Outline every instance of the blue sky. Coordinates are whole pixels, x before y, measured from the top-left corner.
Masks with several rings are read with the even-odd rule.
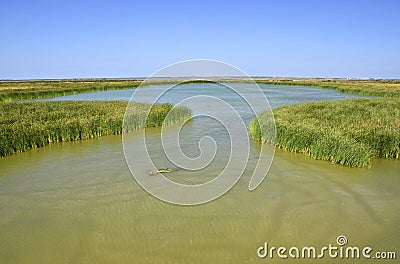
[[[400,78],[400,1],[340,1],[216,1],[35,1],[1,0],[0,8],[0,79],[111,77],[144,77],[171,63],[192,59],[212,59],[230,63],[251,75],[276,76],[319,77]]]

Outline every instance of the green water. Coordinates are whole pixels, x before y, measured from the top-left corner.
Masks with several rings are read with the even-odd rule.
[[[79,142],[55,144],[43,148],[0,159],[0,263],[194,263],[198,262],[219,263],[267,262],[258,258],[256,250],[265,242],[278,246],[322,246],[335,243],[337,235],[346,235],[351,246],[370,246],[376,250],[397,250],[400,240],[400,195],[399,160],[375,160],[371,168],[352,169],[277,150],[268,178],[253,193],[247,190],[249,175],[245,175],[234,188],[222,197],[205,205],[189,207],[170,205],[153,198],[140,188],[129,172],[123,156],[120,136],[109,136],[103,138]],[[327,258],[319,262],[324,263],[331,260]],[[251,145],[255,150],[261,146]]]

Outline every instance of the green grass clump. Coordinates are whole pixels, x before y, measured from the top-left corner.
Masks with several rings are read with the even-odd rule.
[[[6,102],[0,103],[0,156],[5,156],[13,153],[26,151],[26,150],[43,146],[53,142],[69,141],[87,139],[112,134],[120,134],[123,130],[128,132],[144,128],[147,126],[161,126],[166,116],[173,106],[169,104],[164,104],[154,105],[151,109],[148,115],[147,114],[151,106],[143,103],[129,103],[129,110],[126,119],[133,121],[123,125],[124,115],[128,103],[116,101],[100,102],[68,101],[63,102],[36,102],[28,103]],[[167,123],[179,122],[191,116],[190,110],[183,107],[176,107],[170,117]]]
[[[286,106],[274,110],[276,126],[276,138],[271,138],[271,134],[264,127],[271,126],[272,119],[268,117],[268,112],[262,113],[256,118],[252,120],[249,128],[250,136],[254,139],[264,142],[275,142],[277,146],[286,150],[302,153],[317,159],[325,160],[344,165],[355,167],[360,167],[368,165],[373,157],[386,158],[399,158],[400,152],[400,99],[350,99],[342,101],[309,103],[292,106]]]

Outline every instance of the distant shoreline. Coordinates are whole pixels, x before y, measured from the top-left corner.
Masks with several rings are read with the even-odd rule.
[[[286,77],[264,76],[248,76],[252,79],[258,81],[291,81],[310,82],[333,81],[381,81],[400,82],[400,77],[399,79],[393,78],[355,78],[333,77]],[[54,82],[60,82],[64,81],[75,82],[90,81],[94,82],[103,81],[143,81],[147,79],[147,77],[115,77],[106,78],[96,77],[94,78],[85,77],[81,78],[49,78],[27,79],[0,79],[0,83],[9,82],[39,82],[43,81]],[[249,77],[237,76],[189,76],[187,77],[151,77],[151,80],[170,81],[180,81],[191,80],[194,78],[212,80],[247,80]]]
[[[136,78],[128,79],[117,78],[113,79],[101,78],[103,79],[71,79],[37,80],[6,80],[0,81],[0,102],[19,100],[28,100],[68,95],[72,94],[113,90],[129,89],[136,88],[143,84],[143,79]],[[400,80],[389,79],[385,80],[355,79],[309,78],[253,77],[254,81],[259,84],[283,85],[298,86],[310,86],[318,88],[335,90],[342,93],[356,94],[360,95],[369,96],[400,98]],[[195,83],[198,82],[223,82],[227,83],[240,82],[242,83],[249,82],[249,79],[244,77],[199,77],[192,77],[163,77],[147,80],[146,85],[157,84],[174,84],[181,82]]]

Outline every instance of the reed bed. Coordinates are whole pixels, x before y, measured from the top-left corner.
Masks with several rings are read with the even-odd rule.
[[[96,92],[110,90],[132,89],[140,86],[176,84],[176,80],[147,80],[146,82],[142,82],[142,80],[126,79],[67,79],[63,80],[40,80],[18,81],[0,81],[0,102],[20,100],[30,100],[42,98],[47,98],[66,95],[90,92]],[[184,81],[185,84],[196,83],[209,83],[210,81],[197,80],[195,81]]]
[[[400,80],[352,80],[318,79],[281,79],[279,80],[258,80],[257,83],[262,84],[282,85],[297,86],[308,86],[317,87],[322,89],[326,89],[335,90],[339,92],[351,94],[355,94],[367,96],[387,97],[396,98],[400,98]]]
[[[165,118],[173,107],[171,104],[161,104],[152,106],[148,104],[140,103],[129,103],[126,119],[131,121],[123,125],[124,115],[128,103],[116,101],[98,102],[69,101],[65,102],[34,102],[30,103],[4,102],[0,103],[0,156],[5,156],[13,153],[22,152],[34,148],[40,147],[52,142],[70,141],[86,139],[113,134],[120,134],[123,130],[128,132],[144,128],[150,126],[161,126]],[[191,116],[190,109],[183,107],[178,107],[173,109],[168,119],[168,123],[179,122],[185,120]]]
[[[273,120],[267,112],[262,113],[252,120],[249,128],[250,136],[265,143],[274,143],[279,147],[286,150],[302,153],[317,159],[326,160],[336,163],[353,167],[361,167],[369,165],[373,157],[399,159],[400,151],[400,99],[351,99],[342,101],[309,103],[292,106],[286,106],[273,110],[276,124],[276,138],[272,138],[268,130]]]
[[[18,100],[27,100],[60,96],[79,93],[100,91],[122,89],[129,89],[138,87],[141,83],[141,80],[127,79],[72,79],[68,80],[48,80],[14,81],[0,81],[0,102]],[[339,92],[372,96],[400,98],[400,80],[355,80],[333,79],[295,79],[281,78],[283,79],[257,80],[257,83],[264,84],[280,85],[309,86],[335,90]],[[169,84],[177,82],[172,80],[152,80],[144,85],[159,84]],[[234,83],[247,81],[237,79],[228,80],[226,79],[220,79],[225,83],[233,82]],[[184,83],[191,83],[208,82],[206,81],[199,80],[195,81],[187,81]]]
[[[86,80],[59,80],[37,81],[4,81],[0,82],[0,102],[18,100],[28,100],[40,98],[44,98],[74,94],[79,93],[100,91],[122,89],[129,89],[138,87],[142,81],[136,80],[112,80],[108,79],[104,80],[98,80],[88,79]]]

